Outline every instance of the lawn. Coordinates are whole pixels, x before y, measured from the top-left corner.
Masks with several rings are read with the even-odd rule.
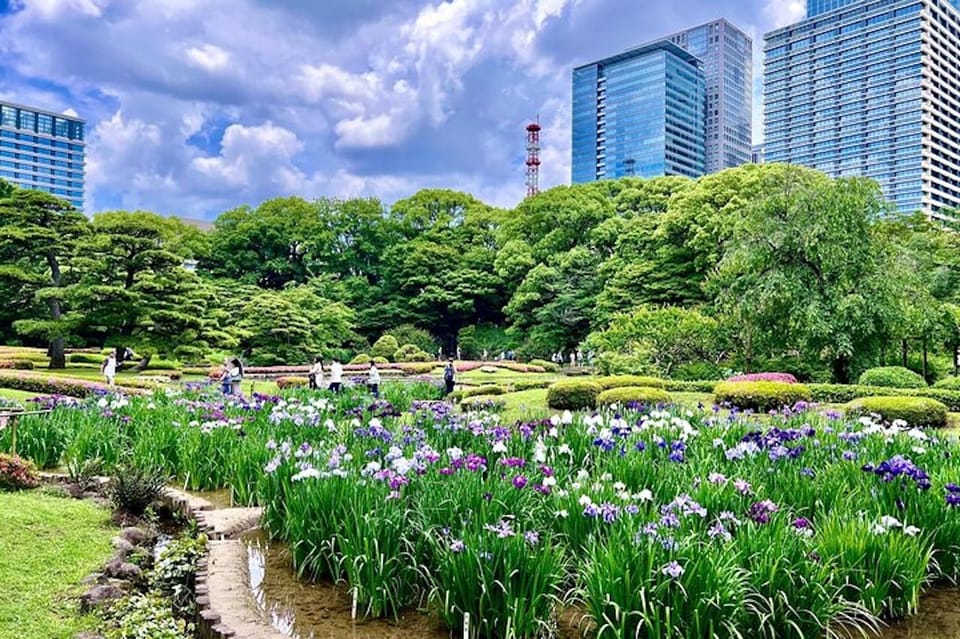
[[[28,392],[8,389],[4,389],[0,388],[0,398],[16,401],[21,403],[37,397],[37,393]]]
[[[111,554],[110,540],[114,533],[109,526],[109,513],[88,502],[48,496],[35,492],[0,493],[0,600],[0,639],[21,639],[28,637],[51,639],[68,639],[79,631],[92,628],[94,624],[93,618],[80,616],[75,598],[80,592],[79,582],[106,561]]]

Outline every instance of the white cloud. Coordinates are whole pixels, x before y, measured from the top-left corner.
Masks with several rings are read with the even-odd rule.
[[[188,61],[194,65],[211,72],[219,71],[224,68],[229,64],[231,57],[227,51],[215,45],[209,44],[204,44],[198,47],[191,47],[186,50],[186,56]]]
[[[802,20],[806,15],[806,5],[804,0],[765,0],[763,8],[763,12],[770,20],[772,24],[772,28],[779,28]]]

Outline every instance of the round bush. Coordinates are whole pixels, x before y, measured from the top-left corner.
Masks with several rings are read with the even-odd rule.
[[[878,415],[886,422],[902,420],[912,426],[919,427],[942,428],[946,426],[948,409],[946,405],[933,399],[918,397],[883,396],[856,399],[846,405],[846,413],[853,416],[860,415]]]
[[[359,353],[354,358],[349,361],[349,365],[363,365],[371,363],[371,358],[368,354],[364,353]]]
[[[552,382],[548,380],[522,380],[522,379],[512,383],[512,387],[515,392],[538,389],[545,389],[549,387]]]
[[[388,359],[385,357],[378,356],[374,356],[371,361],[376,364],[381,365],[385,365],[390,363]]]
[[[960,391],[960,377],[950,376],[935,383],[934,386],[935,388],[947,390],[955,390]]]
[[[617,375],[597,378],[595,381],[605,390],[628,387],[664,388],[665,384],[662,379],[651,377],[627,375]]]
[[[400,346],[396,338],[390,335],[383,335],[376,341],[370,351],[370,355],[375,358],[379,357],[386,358],[390,358],[400,347]]]
[[[562,410],[579,410],[596,408],[597,398],[604,389],[597,383],[589,381],[568,380],[556,382],[548,388],[547,399],[548,406],[553,409]]]
[[[67,356],[67,360],[69,363],[82,364],[101,364],[106,359],[105,355],[90,353],[73,353]]]
[[[922,376],[904,367],[894,366],[892,367],[881,367],[869,369],[859,377],[858,385],[894,388],[924,388],[928,386]]]
[[[715,401],[719,404],[727,404],[742,410],[750,409],[760,411],[774,410],[795,405],[800,402],[811,402],[811,392],[809,388],[801,384],[792,384],[780,382],[722,382],[715,387],[714,391]]]
[[[542,368],[548,372],[552,372],[556,373],[561,371],[561,367],[556,363],[541,359],[534,359],[529,362],[532,365],[537,366]]]
[[[306,377],[286,376],[277,379],[276,382],[277,387],[281,389],[287,389],[304,388],[308,386],[309,381]]]
[[[663,390],[658,388],[644,387],[620,387],[604,391],[598,396],[597,403],[600,406],[607,406],[615,404],[624,405],[635,403],[650,405],[665,404],[670,402],[671,398],[670,394]]]
[[[0,491],[9,491],[33,488],[40,484],[33,463],[18,457],[0,453]]]

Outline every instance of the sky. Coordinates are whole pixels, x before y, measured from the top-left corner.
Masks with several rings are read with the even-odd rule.
[[[226,210],[280,196],[327,197],[375,196],[390,204],[423,188],[450,188],[468,192],[495,206],[512,207],[524,197],[525,124],[538,117],[543,127],[541,187],[570,183],[570,74],[573,67],[723,16],[753,37],[756,86],[754,137],[759,141],[761,105],[759,96],[763,33],[803,18],[805,4],[797,0],[597,0],[0,0],[0,98],[59,112],[70,110],[87,120],[87,213],[120,208],[209,220]]]

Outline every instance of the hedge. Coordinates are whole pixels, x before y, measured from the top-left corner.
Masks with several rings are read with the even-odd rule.
[[[285,377],[281,377],[276,380],[276,384],[279,389],[284,389],[303,388],[308,386],[309,382],[308,378],[304,377],[286,376]]]
[[[8,360],[0,360],[0,369],[15,370],[33,370],[35,367],[33,361],[28,359],[12,359]]]
[[[473,387],[461,389],[458,394],[461,399],[480,396],[504,395],[507,391],[504,387],[496,385],[485,385],[483,386]]]
[[[746,374],[730,377],[725,381],[732,382],[760,382],[764,381],[788,383],[793,384],[798,383],[797,377],[789,373],[773,372],[765,372],[763,373],[756,373]]]
[[[67,360],[69,363],[80,364],[102,364],[106,357],[105,355],[90,353],[72,353],[67,356]]]
[[[935,383],[933,388],[960,391],[960,377],[953,376],[949,376]]]
[[[649,405],[664,404],[671,402],[671,396],[665,391],[659,388],[645,387],[619,387],[604,391],[598,396],[597,403],[600,406],[607,406],[615,404],[624,405],[631,403],[637,403]]]
[[[810,402],[812,398],[811,390],[806,385],[777,382],[723,382],[716,385],[714,392],[716,403],[729,405],[744,410],[750,409],[760,411],[773,410],[795,405],[799,402]]]
[[[548,372],[559,373],[562,367],[555,363],[546,360],[538,359],[533,359],[528,363],[533,366],[537,366],[543,369]]]
[[[538,389],[544,389],[549,387],[553,382],[550,380],[518,380],[512,384],[512,387],[515,392]]]
[[[884,421],[891,422],[898,420],[902,420],[912,426],[919,427],[942,428],[947,425],[947,406],[933,399],[916,397],[888,396],[880,396],[857,399],[847,404],[844,411],[849,415],[868,415],[875,414],[881,416]]]
[[[662,379],[651,377],[627,375],[617,375],[597,378],[595,382],[601,386],[605,390],[617,388],[631,387],[664,388],[665,384]]]
[[[180,370],[182,367],[181,363],[173,360],[158,359],[154,359],[149,360],[146,370]]]
[[[368,354],[364,353],[360,353],[350,360],[349,365],[361,365],[370,364],[371,358]]]
[[[953,412],[960,412],[960,390],[955,390],[940,388],[921,388],[917,389],[903,388],[889,388],[870,386],[819,384],[809,385],[814,401],[821,403],[843,404],[859,398],[881,396],[924,397],[934,399],[943,403]]]
[[[124,386],[112,389],[104,384],[76,379],[23,374],[16,374],[0,371],[0,388],[4,388],[47,395],[63,395],[75,397],[83,397],[119,391],[128,394],[142,394],[144,389],[156,389],[156,384],[145,383],[134,380],[124,380]]]
[[[591,381],[569,380],[555,382],[548,387],[547,402],[550,408],[560,410],[575,410],[592,409],[596,407],[597,400],[603,389],[598,383]]]
[[[926,388],[927,384],[922,376],[904,367],[893,366],[891,367],[879,367],[866,370],[859,378],[858,384],[862,386],[870,386],[907,389],[912,388]]]
[[[665,390],[672,392],[705,393],[713,393],[719,381],[694,381],[672,380],[664,380],[664,386]]]

